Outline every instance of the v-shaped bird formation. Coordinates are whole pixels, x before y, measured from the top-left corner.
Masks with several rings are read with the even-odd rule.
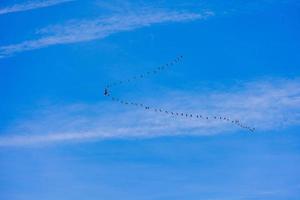
[[[164,65],[157,67],[150,71],[148,71],[142,74],[137,75],[127,79],[116,81],[112,83],[107,85],[104,89],[104,96],[109,97],[111,101],[117,102],[123,105],[133,106],[137,107],[142,108],[146,111],[150,111],[155,112],[159,114],[164,114],[172,116],[186,118],[186,119],[211,120],[218,120],[238,126],[249,131],[254,132],[255,128],[246,125],[241,122],[240,120],[231,118],[226,116],[208,116],[198,113],[193,113],[177,112],[172,110],[168,110],[152,106],[146,105],[142,103],[126,101],[126,100],[116,97],[112,94],[112,88],[128,83],[144,79],[154,75],[156,75],[165,70],[169,69],[176,64],[177,64],[182,61],[183,56],[179,56],[175,58],[175,59],[168,63]]]

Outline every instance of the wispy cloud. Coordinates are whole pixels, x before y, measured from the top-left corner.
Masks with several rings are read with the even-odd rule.
[[[154,24],[170,22],[180,22],[203,19],[213,15],[213,12],[206,12],[201,14],[195,13],[173,11],[157,10],[150,10],[146,9],[138,12],[122,14],[117,14],[112,16],[89,20],[71,21],[62,25],[49,26],[36,32],[41,35],[40,39],[24,41],[20,43],[0,47],[0,58],[5,57],[20,52],[42,48],[52,45],[61,44],[81,42],[104,38],[112,34],[124,31],[128,31],[147,26]]]
[[[152,112],[147,112],[143,109],[106,102],[95,105],[83,104],[54,106],[46,107],[42,110],[33,113],[30,120],[22,120],[4,135],[0,137],[0,146],[7,146],[39,144],[68,141],[98,140],[105,139],[128,138],[132,137],[141,138],[164,136],[185,135],[209,135],[238,132],[244,130],[227,122],[220,120],[188,119]],[[161,108],[211,116],[225,115],[233,119],[239,119],[243,122],[255,127],[257,131],[253,133],[245,131],[245,134],[260,134],[261,131],[270,131],[279,130],[300,124],[300,80],[272,80],[247,83],[225,91],[219,91],[201,92],[201,94],[194,92],[170,92],[158,102],[148,99],[147,101]]]
[[[0,15],[11,13],[20,12],[36,9],[53,6],[56,5],[72,1],[75,1],[73,0],[45,0],[41,1],[30,1],[20,4],[16,4],[8,7],[2,8],[0,8]]]

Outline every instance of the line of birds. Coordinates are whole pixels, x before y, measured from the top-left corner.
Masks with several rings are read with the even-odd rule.
[[[132,77],[125,80],[123,80],[117,81],[107,85],[106,88],[107,90],[113,87],[119,86],[119,85],[133,81],[135,81],[139,79],[143,79],[149,77],[147,76],[155,75],[164,70],[168,69],[174,65],[178,63],[182,60],[183,56],[179,56],[170,62],[164,65],[158,67],[150,71],[148,71],[145,73],[135,76]]]
[[[186,118],[190,118],[208,120],[220,120],[234,124],[240,127],[249,131],[254,132],[255,128],[246,125],[235,119],[230,119],[229,117],[219,116],[215,116],[211,117],[198,114],[185,113],[181,112],[176,112],[148,106],[142,103],[131,102],[112,96],[111,93],[110,89],[113,87],[119,86],[119,85],[133,81],[138,79],[142,79],[147,77],[148,76],[156,74],[161,71],[167,69],[175,64],[179,63],[183,57],[184,56],[180,56],[178,57],[172,61],[166,64],[156,68],[153,70],[137,76],[133,76],[133,77],[126,80],[113,82],[115,83],[108,84],[104,90],[104,94],[106,97],[110,97],[110,100],[114,101],[124,105],[130,105],[138,107],[141,107],[148,111],[153,111],[158,113],[162,113],[173,116]]]

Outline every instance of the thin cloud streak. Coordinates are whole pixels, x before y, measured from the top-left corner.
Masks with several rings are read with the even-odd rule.
[[[139,28],[145,27],[154,24],[170,22],[182,22],[194,20],[204,19],[215,14],[212,12],[206,12],[202,14],[185,12],[169,11],[162,11],[145,10],[133,13],[119,14],[107,17],[104,17],[93,20],[72,21],[62,25],[49,26],[38,31],[37,34],[44,35],[40,38],[35,40],[30,40],[15,44],[0,47],[0,58],[6,57],[14,54],[20,52],[32,50],[54,45],[80,42],[98,39],[102,39],[118,32],[130,31]]]
[[[21,12],[31,10],[48,7],[64,3],[73,1],[75,0],[46,0],[42,1],[32,1],[26,2],[22,4],[16,4],[8,7],[2,8],[0,8],[0,15],[11,13]]]
[[[169,110],[182,111],[188,113],[207,115],[211,117],[221,115],[230,117],[232,119],[239,119],[243,122],[255,127],[257,131],[253,133],[246,131],[235,125],[221,120],[191,119],[182,118],[169,115],[150,112],[134,107],[126,106],[122,106],[116,103],[107,102],[94,105],[84,104],[52,106],[46,108],[33,114],[30,120],[23,120],[9,130],[4,135],[0,137],[0,146],[13,146],[36,145],[48,143],[54,143],[70,141],[80,141],[127,138],[144,138],[165,136],[186,135],[195,135],[199,136],[241,132],[248,134],[260,134],[261,131],[277,131],[294,126],[300,125],[300,79],[295,80],[274,80],[246,83],[234,89],[230,89],[226,91],[212,91],[204,93],[186,92],[170,92],[158,102],[151,100],[153,104],[160,108],[165,108]]]

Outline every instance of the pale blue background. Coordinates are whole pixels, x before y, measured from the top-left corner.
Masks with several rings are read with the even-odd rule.
[[[198,1],[186,2],[185,7],[178,1],[143,2],[144,4],[176,10],[184,9],[193,12],[203,9],[209,9],[216,15],[205,20],[179,23],[163,23],[126,32],[117,33],[103,39],[71,44],[57,45],[31,51],[21,52],[0,60],[0,134],[7,135],[6,129],[19,119],[30,117],[29,112],[39,107],[41,101],[69,104],[78,102],[95,103],[107,100],[102,95],[102,88],[109,80],[144,71],[131,66],[159,65],[182,53],[185,57],[182,66],[176,67],[176,73],[183,74],[175,78],[167,75],[151,81],[154,84],[187,91],[199,81],[230,86],[237,80],[246,81],[266,77],[297,78],[300,74],[300,4],[296,1],[253,1],[249,3],[237,1],[204,1],[199,3],[199,7],[187,5]],[[45,146],[7,147],[0,147],[0,199],[6,200],[65,199],[98,199],[187,199],[232,200],[236,199],[263,200],[267,199],[284,200],[300,200],[300,143],[299,126],[294,126],[278,131],[258,132],[252,135],[238,133],[210,136],[172,136],[147,139],[115,139],[100,141],[50,144]],[[87,1],[76,1],[45,8],[0,15],[0,46],[14,44],[27,39],[34,34],[34,30],[74,18],[89,19],[110,11]],[[155,91],[150,84],[144,86],[145,96],[151,98]],[[24,1],[1,1],[1,7]],[[121,2],[107,2],[115,6]],[[130,3],[136,6],[141,1]]]

